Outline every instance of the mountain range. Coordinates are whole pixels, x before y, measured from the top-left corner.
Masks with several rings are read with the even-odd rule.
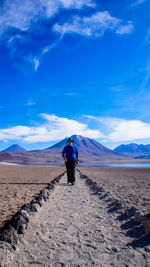
[[[101,144],[93,139],[79,135],[72,135],[71,137],[74,141],[74,143],[78,149],[79,153],[80,162],[95,163],[106,162],[110,162],[125,161],[136,159],[150,159],[150,145],[140,145],[133,143],[125,145],[123,144],[120,145],[113,150],[112,150]],[[48,164],[49,163],[59,163],[63,161],[61,154],[63,150],[63,148],[67,143],[67,137],[59,142],[52,146],[45,149],[39,150],[26,151],[24,148],[17,144],[12,145],[6,149],[0,152],[0,161],[5,161],[21,163],[21,164],[42,163]]]
[[[115,152],[120,153],[124,155],[138,159],[138,158],[141,159],[143,158],[148,159],[150,158],[150,144],[145,145],[141,144],[140,145],[133,143],[131,143],[126,145],[122,144],[120,145],[114,149]]]
[[[7,150],[0,152],[0,161],[8,161],[21,163],[25,164],[34,163],[32,162],[39,163],[47,163],[51,162],[56,163],[63,162],[61,154],[64,146],[67,144],[67,139],[69,138],[66,138],[52,146],[42,150],[24,151],[10,151],[10,146]],[[82,135],[72,135],[71,138],[74,139],[74,142],[79,152],[79,154],[80,162],[97,163],[99,162],[110,161],[124,160],[127,159],[127,156],[123,155],[104,146],[93,139],[81,136]]]

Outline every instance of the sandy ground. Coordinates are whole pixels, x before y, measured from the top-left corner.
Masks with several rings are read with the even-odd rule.
[[[115,196],[119,198],[124,199],[129,206],[134,205],[138,206],[143,212],[144,214],[150,212],[150,168],[110,168],[96,167],[92,168],[88,167],[80,167],[81,172],[91,178],[108,191],[109,191]]]
[[[10,216],[16,212],[20,206],[32,200],[32,196],[38,193],[41,189],[45,187],[45,184],[49,183],[53,179],[60,174],[65,170],[63,167],[50,167],[28,166],[15,166],[1,165],[0,163],[0,227],[3,221],[10,218]]]
[[[150,242],[146,247],[142,242],[137,240],[141,234],[141,226],[124,221],[121,215],[116,212],[108,213],[108,203],[104,200],[100,200],[98,196],[91,191],[85,180],[80,178],[77,173],[75,186],[66,185],[66,175],[61,179],[60,183],[53,192],[49,200],[32,219],[28,229],[25,235],[21,239],[19,247],[19,252],[17,251],[15,255],[14,260],[9,267],[36,267],[40,266],[47,267],[89,267],[93,266],[104,267],[108,267],[112,266],[117,267],[146,267],[150,266]],[[138,237],[135,241],[135,232]],[[136,231],[132,229],[137,227]]]

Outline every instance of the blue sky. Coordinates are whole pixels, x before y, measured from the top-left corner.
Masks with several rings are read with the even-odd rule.
[[[92,0],[26,0],[24,4],[17,0],[3,0],[0,4],[1,13],[0,20],[0,150],[14,143],[18,143],[28,149],[45,148],[67,136],[74,134],[79,134],[93,138],[105,145],[112,148],[122,143],[150,143],[150,20],[150,0],[125,1],[115,0],[108,1]]]

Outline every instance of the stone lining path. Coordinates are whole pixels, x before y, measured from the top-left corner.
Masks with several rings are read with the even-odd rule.
[[[107,203],[99,199],[97,195],[92,192],[84,179],[80,178],[78,171],[76,174],[76,186],[71,186],[66,184],[66,173],[58,185],[55,189],[50,198],[44,205],[39,212],[34,215],[27,231],[21,239],[19,247],[19,251],[15,253],[14,261],[10,267],[25,267],[29,266],[36,267],[43,266],[47,267],[64,266],[78,267],[87,266],[85,267],[98,266],[107,267],[112,266],[119,267],[126,266],[146,267],[150,266],[150,251],[145,252],[144,248],[135,248],[126,245],[132,241],[132,238],[125,235],[125,231],[120,228],[120,221],[116,220],[116,215],[107,212]]]

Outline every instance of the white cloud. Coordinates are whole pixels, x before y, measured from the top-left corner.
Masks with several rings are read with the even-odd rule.
[[[31,128],[30,130],[29,127],[23,126],[17,126],[13,127],[5,129],[0,129],[0,138],[2,141],[13,140],[22,140],[20,139],[27,135],[31,132]]]
[[[128,34],[132,32],[134,28],[134,27],[131,21],[128,21],[127,24],[123,24],[122,20],[118,18],[111,16],[109,12],[107,11],[103,11],[101,12],[97,12],[89,17],[86,17],[74,16],[71,24],[67,22],[63,24],[56,23],[54,26],[54,30],[62,34],[62,35],[66,33],[74,33],[82,35],[89,37],[93,36],[98,37],[103,35],[106,30],[114,30],[116,34]]]
[[[2,141],[15,140],[20,140],[28,143],[47,142],[56,140],[60,140],[68,136],[75,134],[83,135],[88,137],[95,138],[100,138],[102,135],[100,131],[96,130],[90,129],[87,124],[82,123],[78,121],[66,118],[56,116],[56,115],[45,114],[41,114],[42,118],[46,120],[46,122],[40,125],[36,126],[17,126],[5,129],[0,129],[0,138]]]
[[[88,123],[84,123],[77,120],[70,119],[61,117],[51,114],[44,114],[46,113],[40,115],[46,122],[36,125],[34,121],[34,126],[26,126],[20,125],[4,129],[0,129],[0,140],[6,142],[10,140],[16,140],[32,144],[33,143],[43,142],[47,142],[61,140],[66,137],[70,136],[74,134],[82,135],[91,138],[95,138],[103,142],[108,143],[129,142],[138,140],[145,140],[150,138],[150,123],[147,123],[140,120],[129,120],[120,118],[108,117],[96,117],[89,115],[84,115],[82,118],[84,117],[88,119]],[[90,120],[95,120],[97,123],[97,129],[92,129],[89,125]]]
[[[111,119],[106,119],[103,121],[107,126],[111,127],[111,131],[107,136],[107,137],[109,140],[114,142],[115,141],[119,142],[120,141],[131,141],[139,139],[145,139],[150,138],[150,123],[146,123],[141,121],[142,120],[127,120],[123,119],[109,118]]]
[[[88,115],[85,115],[88,119],[95,120],[98,122],[99,122],[99,129],[104,126],[106,127],[105,130],[108,133],[104,133],[105,139],[104,137],[106,143],[106,139],[107,141],[116,142],[130,141],[142,139],[146,139],[150,138],[150,123],[146,123],[140,120],[129,120],[117,118],[109,117],[104,118],[102,117],[96,117]]]

